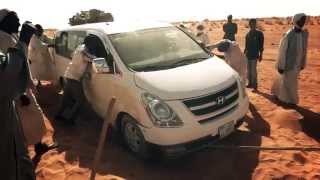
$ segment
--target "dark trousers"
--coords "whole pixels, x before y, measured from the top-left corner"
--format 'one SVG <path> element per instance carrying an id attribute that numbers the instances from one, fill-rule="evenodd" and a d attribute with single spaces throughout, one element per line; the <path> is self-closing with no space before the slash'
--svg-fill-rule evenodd
<path id="1" fill-rule="evenodd" d="M 69 120 L 74 120 L 77 118 L 77 114 L 78 114 L 81 107 L 84 103 L 85 101 L 85 96 L 81 82 L 76 80 L 70 79 L 67 78 L 65 81 L 64 92 L 60 109 L 59 110 L 58 115 L 59 115 Z"/>
<path id="2" fill-rule="evenodd" d="M 257 59 L 248 59 L 247 68 L 247 73 L 248 73 L 247 77 L 249 82 L 248 86 L 253 88 L 257 88 Z"/>

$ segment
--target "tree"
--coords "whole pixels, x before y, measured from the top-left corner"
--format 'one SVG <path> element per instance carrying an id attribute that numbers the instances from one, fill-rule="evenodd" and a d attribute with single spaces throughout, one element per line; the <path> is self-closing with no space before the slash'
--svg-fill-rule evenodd
<path id="1" fill-rule="evenodd" d="M 111 22 L 113 21 L 113 17 L 111 13 L 106 13 L 103 11 L 96 9 L 91 9 L 88 11 L 81 11 L 80 13 L 76 13 L 75 15 L 70 18 L 69 19 L 69 24 L 73 26 L 75 25 L 79 25 L 88 23 L 105 22 Z"/>

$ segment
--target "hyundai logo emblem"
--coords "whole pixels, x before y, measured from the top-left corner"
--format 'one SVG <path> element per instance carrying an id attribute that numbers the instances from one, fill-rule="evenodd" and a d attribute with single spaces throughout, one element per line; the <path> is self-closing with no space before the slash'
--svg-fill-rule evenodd
<path id="1" fill-rule="evenodd" d="M 219 105 L 223 105 L 225 101 L 225 97 L 223 96 L 219 96 L 216 100 L 217 104 Z"/>

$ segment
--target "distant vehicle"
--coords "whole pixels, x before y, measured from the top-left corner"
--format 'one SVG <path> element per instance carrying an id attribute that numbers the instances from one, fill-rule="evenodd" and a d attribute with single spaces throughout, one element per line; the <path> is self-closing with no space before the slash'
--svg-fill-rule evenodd
<path id="1" fill-rule="evenodd" d="M 85 80 L 83 84 L 86 96 L 96 112 L 106 120 L 106 113 L 110 100 L 114 97 L 116 101 L 109 122 L 121 133 L 128 148 L 141 157 L 149 157 L 155 149 L 169 156 L 177 155 L 196 150 L 225 137 L 232 133 L 242 122 L 243 118 L 247 112 L 249 104 L 244 85 L 241 81 L 239 75 L 228 65 L 224 61 L 213 55 L 187 34 L 180 29 L 170 24 L 162 23 L 130 22 L 112 22 L 81 25 L 60 30 L 56 33 L 55 42 L 55 48 L 53 52 L 57 79 L 62 79 L 67 66 L 76 47 L 81 43 L 88 34 L 97 36 L 104 47 L 106 57 L 97 57 L 94 62 L 95 68 L 91 72 L 91 78 Z"/>

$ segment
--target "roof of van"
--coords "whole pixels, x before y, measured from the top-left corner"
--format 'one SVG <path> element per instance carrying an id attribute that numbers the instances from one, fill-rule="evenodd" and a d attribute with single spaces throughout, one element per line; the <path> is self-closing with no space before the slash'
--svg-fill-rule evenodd
<path id="1" fill-rule="evenodd" d="M 173 26 L 173 25 L 169 23 L 159 22 L 137 21 L 119 21 L 117 22 L 110 22 L 94 23 L 79 25 L 75 26 L 71 26 L 67 28 L 61 30 L 61 31 L 65 30 L 69 30 L 94 29 L 102 31 L 106 33 L 107 34 L 113 34 L 125 32 L 130 32 L 145 29 L 157 28 L 164 27 L 168 27 Z"/>

